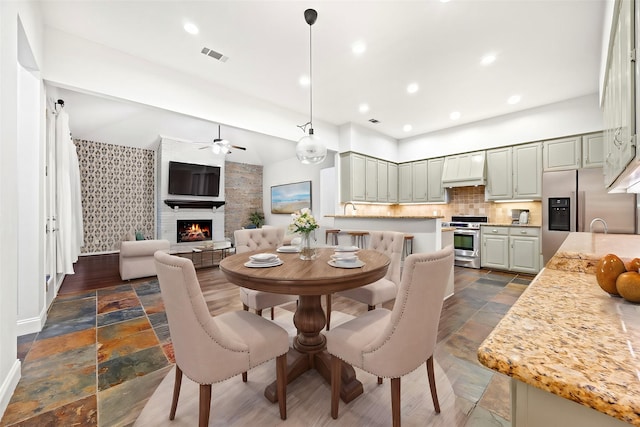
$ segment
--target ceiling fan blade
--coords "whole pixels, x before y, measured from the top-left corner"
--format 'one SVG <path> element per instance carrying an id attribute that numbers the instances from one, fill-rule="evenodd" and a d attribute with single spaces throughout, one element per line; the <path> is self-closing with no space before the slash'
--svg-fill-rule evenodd
<path id="1" fill-rule="evenodd" d="M 207 146 L 200 147 L 199 150 L 206 149 L 211 149 L 211 146 L 209 145 L 205 145 Z"/>
<path id="2" fill-rule="evenodd" d="M 230 147 L 241 150 L 246 151 L 246 147 L 238 146 L 234 145 L 230 145 Z"/>

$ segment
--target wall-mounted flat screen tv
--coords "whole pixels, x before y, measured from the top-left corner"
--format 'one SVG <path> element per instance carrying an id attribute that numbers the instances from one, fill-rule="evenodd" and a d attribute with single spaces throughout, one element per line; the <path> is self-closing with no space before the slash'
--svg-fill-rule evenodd
<path id="1" fill-rule="evenodd" d="M 169 166 L 168 193 L 174 195 L 210 196 L 215 197 L 219 196 L 220 176 L 221 167 L 170 161 Z"/>

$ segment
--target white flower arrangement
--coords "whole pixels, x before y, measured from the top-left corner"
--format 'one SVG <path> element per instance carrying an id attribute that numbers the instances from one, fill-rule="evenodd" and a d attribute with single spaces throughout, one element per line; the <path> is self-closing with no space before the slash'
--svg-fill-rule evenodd
<path id="1" fill-rule="evenodd" d="M 320 227 L 319 226 L 312 214 L 310 209 L 304 208 L 292 214 L 292 224 L 289 225 L 289 230 L 295 233 L 300 233 L 307 234 Z"/>

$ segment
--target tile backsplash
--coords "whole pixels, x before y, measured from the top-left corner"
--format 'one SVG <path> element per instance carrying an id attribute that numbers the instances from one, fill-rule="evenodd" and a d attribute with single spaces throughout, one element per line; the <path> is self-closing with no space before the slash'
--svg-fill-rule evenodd
<path id="1" fill-rule="evenodd" d="M 529 223 L 533 225 L 541 225 L 542 218 L 541 201 L 531 202 L 520 202 L 498 203 L 485 201 L 485 186 L 476 187 L 460 187 L 450 189 L 450 202 L 446 204 L 419 204 L 381 205 L 357 204 L 356 215 L 427 216 L 443 216 L 445 220 L 450 220 L 452 215 L 487 215 L 490 223 L 508 224 L 512 222 L 511 209 L 528 209 L 530 213 Z"/>

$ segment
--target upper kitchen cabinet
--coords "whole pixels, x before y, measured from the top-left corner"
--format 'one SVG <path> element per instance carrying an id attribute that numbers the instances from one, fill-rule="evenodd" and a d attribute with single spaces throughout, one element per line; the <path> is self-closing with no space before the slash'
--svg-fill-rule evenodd
<path id="1" fill-rule="evenodd" d="M 614 12 L 610 42 L 607 60 L 603 96 L 604 124 L 605 122 L 604 164 L 605 186 L 622 190 L 637 182 L 638 170 L 638 161 L 630 165 L 636 156 L 636 152 L 634 143 L 636 130 L 634 117 L 635 103 L 634 83 L 635 67 L 635 44 L 634 1 L 628 0 L 624 0 L 615 3 L 618 7 Z"/>
<path id="2" fill-rule="evenodd" d="M 378 201 L 378 160 L 374 158 L 365 157 L 365 201 L 372 202 Z"/>
<path id="3" fill-rule="evenodd" d="M 582 168 L 592 168 L 603 167 L 604 159 L 604 136 L 602 132 L 598 132 L 596 133 L 588 134 L 582 136 Z"/>
<path id="4" fill-rule="evenodd" d="M 398 166 L 394 163 L 381 160 L 377 160 L 377 201 L 380 202 L 397 203 L 398 199 Z"/>
<path id="5" fill-rule="evenodd" d="M 428 164 L 426 160 L 418 161 L 412 163 L 412 174 L 413 196 L 413 202 L 428 202 Z"/>
<path id="6" fill-rule="evenodd" d="M 443 187 L 455 187 L 481 185 L 486 185 L 485 172 L 485 151 L 466 153 L 446 157 L 444 161 L 442 183 Z"/>
<path id="7" fill-rule="evenodd" d="M 582 138 L 579 136 L 570 137 L 546 141 L 543 142 L 543 167 L 545 172 L 550 171 L 578 169 L 581 165 Z"/>
<path id="8" fill-rule="evenodd" d="M 513 178 L 512 155 L 512 147 L 504 147 L 496 149 L 487 150 L 487 184 L 485 188 L 485 195 L 487 200 L 508 200 L 513 199 Z"/>
<path id="9" fill-rule="evenodd" d="M 413 188 L 412 163 L 404 163 L 399 165 L 398 166 L 398 202 L 402 203 L 411 202 L 413 201 Z"/>
<path id="10" fill-rule="evenodd" d="M 442 182 L 444 163 L 444 158 L 434 158 L 428 160 L 427 173 L 428 173 L 427 180 L 428 189 L 427 190 L 427 201 L 429 202 L 448 203 L 448 190 L 443 187 Z"/>
<path id="11" fill-rule="evenodd" d="M 340 181 L 341 199 L 342 202 L 353 201 L 366 201 L 366 172 L 367 164 L 365 156 L 354 153 L 342 153 L 340 156 L 340 169 L 341 177 Z"/>
<path id="12" fill-rule="evenodd" d="M 535 143 L 512 146 L 513 154 L 513 199 L 526 199 L 541 200 L 542 196 L 542 143 L 539 142 Z"/>

